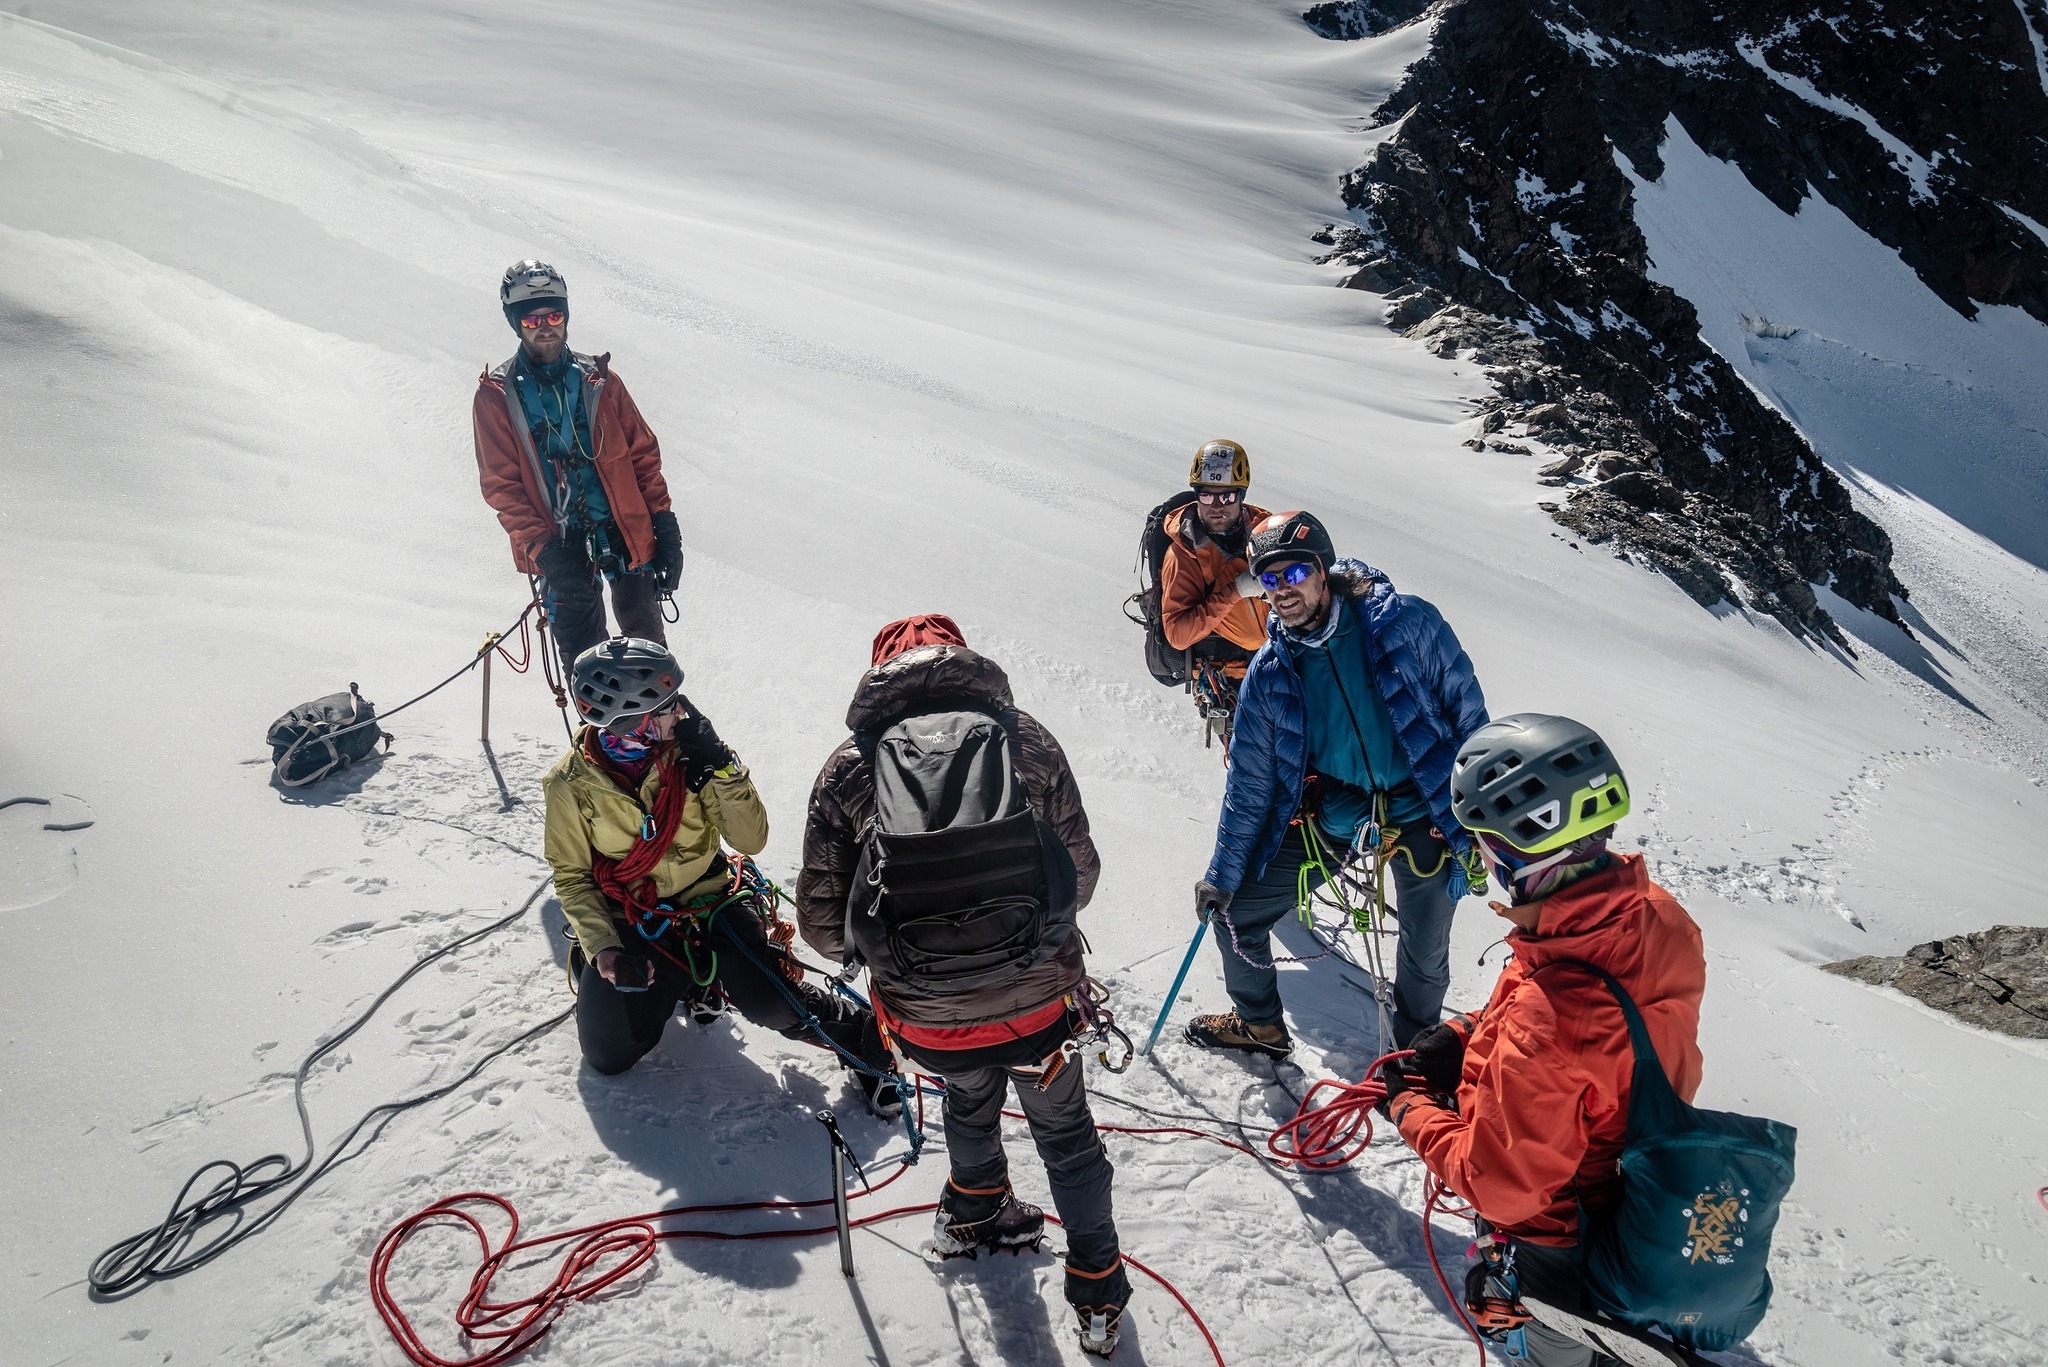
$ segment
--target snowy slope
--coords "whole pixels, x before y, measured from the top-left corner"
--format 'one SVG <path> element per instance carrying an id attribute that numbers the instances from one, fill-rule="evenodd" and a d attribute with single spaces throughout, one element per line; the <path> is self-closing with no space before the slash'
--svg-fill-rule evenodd
<path id="1" fill-rule="evenodd" d="M 358 780 L 284 803 L 264 782 L 262 728 L 281 710 L 354 680 L 385 706 L 443 676 L 521 606 L 501 534 L 476 495 L 466 415 L 475 373 L 512 347 L 490 293 L 506 261 L 540 254 L 570 278 L 578 347 L 609 351 L 663 441 L 692 556 L 677 639 L 697 698 L 753 766 L 778 828 L 764 864 L 789 874 L 808 782 L 833 743 L 874 627 L 908 610 L 953 612 L 1073 756 L 1106 863 L 1087 931 L 1128 1023 L 1150 1020 L 1180 955 L 1222 776 L 1182 698 L 1150 683 L 1120 608 L 1141 511 L 1177 484 L 1194 443 L 1224 433 L 1250 446 L 1262 502 L 1318 509 L 1340 541 L 1441 605 L 1475 658 L 1494 710 L 1570 710 L 1609 733 L 1645 799 L 1628 827 L 1708 934 L 1707 1104 L 1765 1110 L 1802 1128 L 1802 1180 L 1779 1236 L 1779 1303 L 1752 1346 L 1768 1364 L 2041 1361 L 2048 1252 L 2048 1057 L 1817 971 L 1815 963 L 2041 913 L 2032 854 L 2048 835 L 2038 638 L 2048 605 L 2038 554 L 1970 511 L 2013 510 L 1995 453 L 1961 471 L 1968 507 L 1906 477 L 1817 364 L 1774 352 L 1784 406 L 1839 463 L 1868 471 L 1929 629 L 1846 661 L 1563 540 L 1531 504 L 1522 466 L 1460 448 L 1479 378 L 1395 338 L 1305 250 L 1370 136 L 1357 128 L 1428 34 L 1324 44 L 1283 4 L 1211 0 L 742 4 L 222 3 L 201 8 L 36 0 L 32 18 L 0 17 L 0 573 L 12 648 L 0 660 L 0 793 L 59 803 L 0 809 L 0 898 L 19 958 L 2 994 L 0 1323 L 11 1362 L 400 1362 L 366 1300 L 366 1255 L 386 1225 L 440 1194 L 502 1190 L 536 1229 L 678 1201 L 816 1194 L 824 1161 L 807 1110 L 852 1097 L 818 1054 L 748 1030 L 682 1031 L 622 1079 L 589 1076 L 560 1032 L 390 1130 L 256 1243 L 186 1280 L 95 1306 L 78 1279 L 97 1248 L 151 1219 L 198 1161 L 292 1144 L 289 1068 L 416 954 L 519 903 L 540 875 L 536 781 L 562 743 L 545 690 L 500 674 L 494 730 L 508 808 L 476 742 L 473 682 L 397 718 L 392 758 Z M 1126 1244 L 1194 1298 L 1233 1362 L 1454 1362 L 1472 1357 L 1433 1284 L 1415 1218 L 1420 1169 L 1396 1143 L 1335 1178 L 1279 1176 L 1209 1146 L 1113 1140 Z M 625 1296 L 570 1312 L 533 1361 L 1074 1361 L 1049 1260 L 930 1274 L 905 1223 L 859 1237 L 856 1293 L 824 1243 L 677 1246 Z M 312 1088 L 322 1135 L 374 1101 L 421 1086 L 566 1004 L 555 941 L 529 920 L 417 983 Z M 1171 1042 L 1109 1091 L 1264 1127 L 1293 1110 L 1286 1091 Z M 1364 1000 L 1322 964 L 1288 977 L 1304 1071 L 1353 1073 L 1365 1062 Z M 1125 1361 L 1200 1362 L 1200 1341 L 1162 1293 L 1142 1287 Z M 398 1285 L 419 1306 L 453 1304 L 467 1255 L 448 1238 L 422 1243 Z M 1494 918 L 1472 901 L 1456 929 L 1454 1002 L 1483 994 Z M 1751 268 L 1735 227 L 1713 234 L 1684 290 Z M 2040 403 L 2019 360 L 1975 383 L 2012 413 Z M 929 1200 L 944 1172 L 937 1153 L 894 1190 Z M 1224 1001 L 1213 955 L 1189 981 L 1196 1008 Z M 865 1118 L 849 1128 L 875 1154 L 900 1142 Z M 1042 1175 L 1019 1144 L 1018 1185 L 1042 1197 Z"/>

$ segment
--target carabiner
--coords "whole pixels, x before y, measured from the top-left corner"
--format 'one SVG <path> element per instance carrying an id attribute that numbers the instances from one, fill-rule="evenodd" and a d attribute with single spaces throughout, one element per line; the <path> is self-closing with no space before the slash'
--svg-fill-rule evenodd
<path id="1" fill-rule="evenodd" d="M 650 813 L 644 813 L 642 826 L 641 839 L 645 842 L 650 842 L 655 839 L 657 833 L 654 819 Z"/>

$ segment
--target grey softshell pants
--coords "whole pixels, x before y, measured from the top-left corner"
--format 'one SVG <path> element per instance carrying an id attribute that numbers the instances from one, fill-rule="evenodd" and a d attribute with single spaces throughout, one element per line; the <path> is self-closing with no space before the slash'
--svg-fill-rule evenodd
<path id="1" fill-rule="evenodd" d="M 1119 1245 L 1112 1210 L 1112 1165 L 1101 1143 L 1088 1104 L 1081 1059 L 1075 1058 L 1041 1092 L 1036 1069 L 986 1068 L 945 1073 L 944 1125 L 954 1186 L 964 1189 L 997 1188 L 1008 1182 L 1008 1165 L 1000 1131 L 1001 1110 L 1013 1087 L 1047 1174 L 1053 1201 L 1067 1236 L 1069 1265 L 1085 1272 L 1105 1271 L 1118 1261 Z"/>

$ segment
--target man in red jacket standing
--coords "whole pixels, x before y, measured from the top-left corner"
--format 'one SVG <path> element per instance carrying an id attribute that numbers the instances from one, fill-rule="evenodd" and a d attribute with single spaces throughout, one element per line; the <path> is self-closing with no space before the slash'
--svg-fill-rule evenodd
<path id="1" fill-rule="evenodd" d="M 1599 736 L 1579 722 L 1540 714 L 1520 714 L 1491 722 L 1470 736 L 1457 755 L 1451 786 L 1457 819 L 1472 836 L 1511 900 L 1493 907 L 1513 925 L 1506 938 L 1512 953 L 1483 1011 L 1445 1021 L 1414 1038 L 1415 1057 L 1388 1069 L 1388 1113 L 1438 1182 L 1469 1203 L 1479 1215 L 1484 1268 L 1467 1285 L 1490 1281 L 1504 1305 L 1526 1295 L 1576 1315 L 1588 1304 L 1576 1254 L 1581 1214 L 1596 1221 L 1617 1204 L 1634 1060 L 1624 1014 L 1608 988 L 1586 965 L 1613 976 L 1638 1006 L 1672 1087 L 1689 1104 L 1699 1086 L 1703 1064 L 1696 1036 L 1706 973 L 1700 931 L 1682 907 L 1649 878 L 1642 856 L 1608 851 L 1607 838 L 1630 807 L 1625 778 Z M 1594 1351 L 1538 1322 L 1523 1325 L 1528 1361 L 1536 1367 L 1589 1367 Z"/>
<path id="2" fill-rule="evenodd" d="M 516 567 L 537 577 L 564 666 L 613 633 L 606 626 L 602 586 L 609 583 L 620 635 L 666 644 L 658 598 L 675 589 L 684 559 L 681 536 L 662 473 L 659 446 L 621 380 L 609 370 L 609 352 L 594 357 L 570 351 L 565 340 L 569 306 L 565 281 L 551 266 L 529 259 L 508 267 L 500 286 L 501 308 L 521 343 L 514 357 L 482 375 L 473 405 L 473 429 L 482 491 L 510 538 Z"/>

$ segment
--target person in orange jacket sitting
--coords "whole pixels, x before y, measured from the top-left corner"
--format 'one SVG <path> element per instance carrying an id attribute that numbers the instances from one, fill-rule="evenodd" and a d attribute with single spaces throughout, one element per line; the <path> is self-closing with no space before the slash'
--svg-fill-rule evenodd
<path id="1" fill-rule="evenodd" d="M 1191 652 L 1198 672 L 1197 690 L 1213 696 L 1197 698 L 1206 716 L 1213 707 L 1230 712 L 1250 658 L 1265 641 L 1268 607 L 1256 582 L 1250 579 L 1246 550 L 1250 527 L 1267 516 L 1266 510 L 1247 503 L 1250 469 L 1247 451 L 1236 441 L 1221 439 L 1205 443 L 1195 455 L 1189 478 L 1196 500 L 1168 515 L 1161 527 L 1169 542 L 1160 573 L 1160 613 L 1162 633 L 1171 649 Z"/>
<path id="2" fill-rule="evenodd" d="M 565 669 L 590 647 L 608 638 L 603 591 L 608 583 L 621 635 L 666 644 L 659 597 L 675 590 L 685 560 L 681 535 L 662 472 L 659 445 L 622 382 L 609 368 L 609 352 L 594 357 L 570 351 L 566 338 L 569 306 L 565 280 L 548 264 L 526 259 L 507 269 L 499 287 L 502 311 L 521 342 L 516 355 L 481 376 L 473 405 L 473 430 L 482 493 L 508 534 L 517 569 L 540 578 L 540 591 Z"/>
<path id="3" fill-rule="evenodd" d="M 1613 976 L 1638 1006 L 1673 1089 L 1689 1104 L 1702 1081 L 1697 1032 L 1706 972 L 1700 931 L 1681 905 L 1650 879 L 1642 856 L 1609 851 L 1606 838 L 1630 808 L 1625 777 L 1596 732 L 1566 717 L 1523 713 L 1490 722 L 1461 747 L 1452 778 L 1453 806 L 1511 899 L 1493 906 L 1512 926 L 1505 940 L 1512 952 L 1483 1011 L 1445 1021 L 1412 1041 L 1415 1056 L 1388 1067 L 1388 1114 L 1436 1179 L 1477 1211 L 1483 1259 L 1468 1282 L 1468 1302 L 1484 1294 L 1507 1306 L 1528 1295 L 1577 1316 L 1588 1312 L 1576 1249 L 1582 1216 L 1595 1221 L 1617 1204 L 1634 1060 L 1624 1013 L 1593 967 Z M 1594 1351 L 1535 1320 L 1520 1327 L 1532 1367 L 1589 1367 Z"/>

